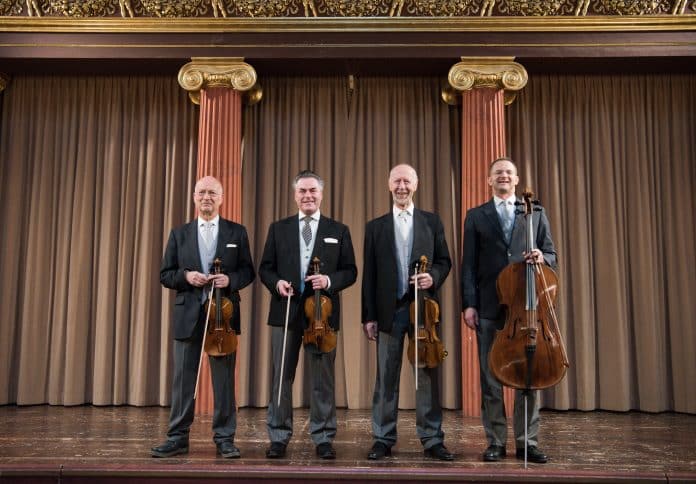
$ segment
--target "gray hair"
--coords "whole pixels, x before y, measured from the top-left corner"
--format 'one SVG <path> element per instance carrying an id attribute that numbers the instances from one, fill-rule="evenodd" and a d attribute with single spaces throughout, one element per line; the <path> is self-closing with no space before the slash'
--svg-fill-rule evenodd
<path id="1" fill-rule="evenodd" d="M 293 181 L 293 189 L 297 189 L 297 184 L 301 179 L 306 178 L 311 178 L 316 179 L 318 183 L 321 190 L 323 190 L 324 186 L 324 182 L 322 178 L 311 170 L 301 170 L 296 176 Z"/>

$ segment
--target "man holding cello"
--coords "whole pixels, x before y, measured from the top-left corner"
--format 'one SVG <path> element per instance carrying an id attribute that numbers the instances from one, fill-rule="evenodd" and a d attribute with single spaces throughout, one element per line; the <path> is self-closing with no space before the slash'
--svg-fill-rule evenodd
<path id="1" fill-rule="evenodd" d="M 336 454 L 332 444 L 336 434 L 335 379 L 334 373 L 336 333 L 339 329 L 340 313 L 339 292 L 352 285 L 358 276 L 354 253 L 348 226 L 320 214 L 324 183 L 321 177 L 306 169 L 296 176 L 293 183 L 294 195 L 299 213 L 270 224 L 259 269 L 260 279 L 272 294 L 268 322 L 271 327 L 271 351 L 273 359 L 272 394 L 268 409 L 267 426 L 271 444 L 266 453 L 267 458 L 283 458 L 293 433 L 292 388 L 300 351 L 303 341 L 311 375 L 310 432 L 318 456 L 323 459 L 334 459 Z"/>
<path id="2" fill-rule="evenodd" d="M 397 421 L 400 375 L 405 334 L 412 332 L 409 309 L 417 291 L 422 291 L 435 301 L 438 291 L 452 268 L 441 220 L 436 214 L 416 209 L 413 203 L 413 196 L 419 184 L 415 168 L 401 163 L 390 170 L 388 185 L 394 205 L 388 213 L 367 223 L 365 233 L 362 297 L 363 329 L 368 339 L 377 343 L 377 374 L 373 399 L 373 419 L 372 424 L 374 443 L 367 456 L 371 460 L 378 460 L 390 455 L 397 438 Z M 453 456 L 444 445 L 444 433 L 441 428 L 442 414 L 439 398 L 437 368 L 428 368 L 418 364 L 416 398 L 416 428 L 426 456 L 441 460 L 453 460 Z M 416 275 L 410 274 L 423 255 L 430 266 Z"/>
<path id="3" fill-rule="evenodd" d="M 160 281 L 163 286 L 177 291 L 173 313 L 173 359 L 174 371 L 169 428 L 166 442 L 152 448 L 152 457 L 168 457 L 189 452 L 189 430 L 194 418 L 194 397 L 208 311 L 206 302 L 212 287 L 219 288 L 232 303 L 231 321 L 226 322 L 238 334 L 240 330 L 239 290 L 251 283 L 255 276 L 246 230 L 243 226 L 219 217 L 219 208 L 222 204 L 223 190 L 219 180 L 207 175 L 196 182 L 193 199 L 198 215 L 197 219 L 171 231 L 161 265 Z M 218 454 L 226 458 L 239 458 L 241 453 L 234 444 L 236 425 L 236 411 L 234 373 L 236 352 L 221 356 L 209 356 L 214 396 L 214 411 L 212 425 Z M 213 274 L 211 268 L 215 259 L 221 259 L 220 272 Z"/>
<path id="4" fill-rule="evenodd" d="M 552 267 L 556 265 L 556 253 L 545 211 L 540 207 L 530 214 L 533 241 L 536 248 L 526 252 L 526 238 L 524 218 L 515 211 L 515 188 L 519 181 L 516 166 L 510 158 L 504 157 L 491 162 L 487 183 L 492 187 L 493 198 L 484 204 L 468 211 L 465 219 L 463 243 L 463 257 L 461 273 L 462 297 L 465 325 L 476 331 L 480 369 L 480 382 L 482 398 L 482 421 L 488 443 L 488 447 L 482 455 L 483 462 L 497 461 L 506 456 L 507 429 L 502 386 L 489 367 L 489 355 L 498 330 L 502 329 L 505 321 L 496 286 L 498 276 L 509 264 L 522 261 L 532 264 L 545 264 Z M 529 391 L 527 402 L 527 459 L 538 464 L 547 462 L 547 457 L 538 447 L 539 413 L 537 391 Z M 515 390 L 514 416 L 514 433 L 517 459 L 525 459 L 525 395 L 521 389 Z"/>

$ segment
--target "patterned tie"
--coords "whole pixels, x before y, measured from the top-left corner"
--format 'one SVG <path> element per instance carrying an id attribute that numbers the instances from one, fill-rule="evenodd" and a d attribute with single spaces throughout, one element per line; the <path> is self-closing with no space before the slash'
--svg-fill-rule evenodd
<path id="1" fill-rule="evenodd" d="M 306 246 L 309 246 L 311 242 L 312 238 L 312 232 L 310 224 L 311 218 L 310 216 L 305 216 L 303 220 L 304 220 L 305 223 L 302 229 L 302 236 Z"/>
<path id="2" fill-rule="evenodd" d="M 501 211 L 501 218 L 503 231 L 507 241 L 511 240 L 510 239 L 514 220 L 513 215 L 509 209 L 509 205 L 507 201 L 503 201 L 500 205 Z"/>

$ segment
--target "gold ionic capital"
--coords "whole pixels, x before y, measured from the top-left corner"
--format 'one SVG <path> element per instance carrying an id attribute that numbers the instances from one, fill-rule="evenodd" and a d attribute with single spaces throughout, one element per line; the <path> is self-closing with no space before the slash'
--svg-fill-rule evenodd
<path id="1" fill-rule="evenodd" d="M 453 96 L 452 89 L 456 91 L 464 91 L 479 88 L 486 88 L 503 89 L 505 93 L 505 104 L 511 104 L 514 100 L 518 91 L 525 87 L 528 77 L 526 70 L 521 64 L 514 62 L 514 57 L 462 57 L 460 62 L 454 65 L 450 70 L 448 76 L 449 85 L 443 89 L 442 98 L 451 105 L 456 99 L 462 96 Z"/>
<path id="2" fill-rule="evenodd" d="M 0 92 L 4 91 L 8 84 L 10 79 L 7 75 L 0 73 Z"/>
<path id="3" fill-rule="evenodd" d="M 257 78 L 256 72 L 252 66 L 244 62 L 241 58 L 192 57 L 190 62 L 182 67 L 178 74 L 178 81 L 181 87 L 189 92 L 190 99 L 196 104 L 200 104 L 200 90 L 210 87 L 225 87 L 244 92 L 253 91 L 253 96 L 247 96 L 257 102 L 261 99 L 262 93 L 260 87 L 256 84 Z"/>

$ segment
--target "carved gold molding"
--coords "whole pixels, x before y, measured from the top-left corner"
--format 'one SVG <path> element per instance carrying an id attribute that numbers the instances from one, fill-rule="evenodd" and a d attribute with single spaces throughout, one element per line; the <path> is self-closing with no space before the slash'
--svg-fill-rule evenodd
<path id="1" fill-rule="evenodd" d="M 10 79 L 9 76 L 7 76 L 3 74 L 0 73 L 0 92 L 4 91 L 8 84 Z"/>
<path id="2" fill-rule="evenodd" d="M 26 16 L 109 17 L 148 17 L 171 18 L 232 17 L 273 18 L 324 17 L 419 17 L 556 16 L 651 15 L 680 15 L 696 13 L 696 0 L 690 0 L 0 0 L 0 15 Z"/>
<path id="3" fill-rule="evenodd" d="M 514 57 L 462 57 L 460 62 L 454 65 L 450 70 L 448 76 L 449 85 L 454 91 L 459 92 L 479 88 L 486 88 L 503 89 L 505 93 L 505 104 L 511 104 L 514 100 L 517 92 L 526 86 L 528 78 L 525 68 L 521 64 L 514 62 Z M 459 97 L 452 90 L 445 88 L 442 92 L 442 99 L 450 104 Z"/>
<path id="4" fill-rule="evenodd" d="M 196 104 L 200 104 L 200 90 L 210 87 L 225 87 L 244 92 L 249 91 L 256 86 L 254 93 L 250 98 L 256 102 L 261 99 L 262 91 L 256 84 L 257 76 L 256 72 L 252 66 L 244 62 L 242 58 L 193 57 L 191 61 L 180 69 L 178 76 L 178 81 L 181 87 L 189 92 L 190 99 Z"/>

